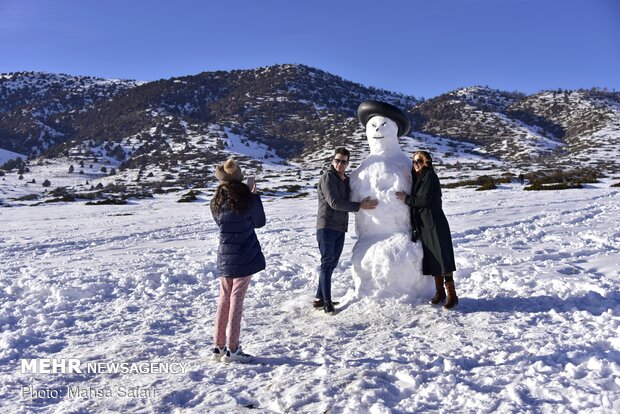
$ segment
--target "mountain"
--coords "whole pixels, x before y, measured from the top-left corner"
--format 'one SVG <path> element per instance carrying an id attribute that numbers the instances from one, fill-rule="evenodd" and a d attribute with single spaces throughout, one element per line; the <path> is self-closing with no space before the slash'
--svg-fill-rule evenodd
<path id="1" fill-rule="evenodd" d="M 415 129 L 436 136 L 445 136 L 475 143 L 483 153 L 514 163 L 525 169 L 532 161 L 536 166 L 549 165 L 564 167 L 570 166 L 575 156 L 588 159 L 587 164 L 609 171 L 618 171 L 618 165 L 615 159 L 620 147 L 620 93 L 597 90 L 563 91 L 547 91 L 528 96 L 514 92 L 504 92 L 483 87 L 471 87 L 450 92 L 422 103 L 411 110 Z"/>
<path id="2" fill-rule="evenodd" d="M 152 82 L 133 89 L 130 93 L 100 104 L 78 115 L 73 122 L 71 136 L 79 142 L 91 140 L 99 144 L 111 142 L 120 143 L 132 135 L 145 142 L 160 142 L 167 137 L 182 138 L 190 129 L 207 135 L 211 124 L 230 128 L 235 133 L 269 146 L 280 156 L 287 159 L 298 157 L 306 151 L 320 148 L 335 137 L 353 132 L 350 128 L 343 131 L 340 126 L 352 117 L 361 99 L 381 99 L 403 107 L 415 105 L 415 98 L 362 86 L 322 71 L 299 65 L 283 65 L 253 70 L 203 73 L 198 75 Z"/>
<path id="3" fill-rule="evenodd" d="M 113 168 L 116 174 L 113 180 L 149 185 L 208 186 L 212 179 L 212 165 L 233 154 L 245 165 L 266 176 L 289 177 L 289 185 L 297 181 L 311 182 L 324 166 L 335 146 L 344 145 L 351 148 L 354 160 L 362 159 L 367 151 L 365 135 L 355 116 L 359 102 L 369 99 L 387 101 L 405 110 L 411 117 L 413 131 L 401 140 L 405 150 L 427 149 L 434 155 L 438 166 L 460 177 L 470 174 L 533 171 L 540 168 L 574 168 L 576 158 L 580 167 L 591 166 L 609 174 L 620 171 L 617 154 L 620 147 L 620 93 L 602 90 L 546 91 L 531 95 L 476 86 L 460 89 L 426 100 L 360 85 L 321 70 L 302 65 L 277 65 L 250 70 L 219 71 L 150 82 L 104 79 L 56 74 L 21 72 L 0 75 L 0 148 L 37 160 L 38 164 L 62 164 L 66 170 L 75 163 L 91 180 L 106 177 Z M 26 168 L 10 164 L 24 174 Z"/>
<path id="4" fill-rule="evenodd" d="M 112 80 L 97 78 L 33 72 L 18 72 L 16 73 L 0 74 L 0 148 L 25 154 L 29 156 L 36 156 L 69 138 L 59 124 L 59 118 L 71 120 L 79 113 L 85 111 L 96 103 L 110 99 L 141 83 L 134 81 Z"/>

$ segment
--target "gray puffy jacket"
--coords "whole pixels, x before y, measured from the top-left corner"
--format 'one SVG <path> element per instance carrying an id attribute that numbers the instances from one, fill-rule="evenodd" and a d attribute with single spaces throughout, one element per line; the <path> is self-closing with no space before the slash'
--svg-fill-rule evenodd
<path id="1" fill-rule="evenodd" d="M 321 177 L 318 186 L 318 198 L 317 229 L 330 229 L 345 232 L 348 230 L 349 212 L 355 212 L 360 210 L 360 202 L 350 202 L 350 190 L 349 179 L 342 180 L 332 165 Z"/>

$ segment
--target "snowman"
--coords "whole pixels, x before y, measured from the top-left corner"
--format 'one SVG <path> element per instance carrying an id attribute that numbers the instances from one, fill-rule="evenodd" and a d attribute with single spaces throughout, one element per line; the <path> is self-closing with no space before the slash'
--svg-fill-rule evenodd
<path id="1" fill-rule="evenodd" d="M 404 135 L 409 131 L 410 123 L 406 115 L 398 108 L 390 104 L 377 101 L 364 101 L 358 108 L 358 118 L 365 127 L 370 153 L 350 175 L 351 201 L 360 201 L 368 196 L 378 200 L 376 209 L 362 210 L 355 213 L 355 226 L 357 237 L 352 253 L 352 268 L 356 297 L 386 298 L 391 297 L 410 299 L 427 296 L 432 293 L 432 280 L 422 275 L 422 261 L 423 253 L 421 243 L 412 241 L 409 207 L 395 197 L 397 191 L 409 192 L 412 186 L 411 161 L 403 152 L 397 138 Z"/>

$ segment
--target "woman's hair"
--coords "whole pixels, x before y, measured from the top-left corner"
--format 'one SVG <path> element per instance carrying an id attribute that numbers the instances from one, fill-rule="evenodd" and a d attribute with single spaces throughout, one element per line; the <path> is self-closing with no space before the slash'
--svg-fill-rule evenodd
<path id="1" fill-rule="evenodd" d="M 247 210 L 250 206 L 253 199 L 251 196 L 252 194 L 248 186 L 240 181 L 233 181 L 220 184 L 216 190 L 213 200 L 213 209 L 216 214 L 219 214 L 223 205 L 226 204 L 231 211 L 235 213 L 241 213 Z"/>
<path id="2" fill-rule="evenodd" d="M 426 151 L 417 151 L 417 152 L 413 154 L 412 159 L 414 159 L 416 155 L 420 155 L 418 156 L 424 160 L 423 166 L 425 168 L 433 168 L 431 155 Z"/>

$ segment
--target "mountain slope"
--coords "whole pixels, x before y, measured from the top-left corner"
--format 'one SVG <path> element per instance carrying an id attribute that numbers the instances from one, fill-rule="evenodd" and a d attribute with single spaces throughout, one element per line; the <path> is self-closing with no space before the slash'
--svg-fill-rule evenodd
<path id="1" fill-rule="evenodd" d="M 28 72 L 0 75 L 0 148 L 35 158 L 38 165 L 53 164 L 55 173 L 46 174 L 46 168 L 11 168 L 8 174 L 17 174 L 27 181 L 44 181 L 42 175 L 61 177 L 59 182 L 90 188 L 93 180 L 105 183 L 154 188 L 169 187 L 205 187 L 213 184 L 213 165 L 232 155 L 245 167 L 276 180 L 282 188 L 301 181 L 310 187 L 337 145 L 351 148 L 353 166 L 367 155 L 368 148 L 364 131 L 356 117 L 356 108 L 362 100 L 375 99 L 393 103 L 408 113 L 412 122 L 412 130 L 401 142 L 405 151 L 429 150 L 434 156 L 436 166 L 456 178 L 485 174 L 516 173 L 546 169 L 592 166 L 606 173 L 620 172 L 620 94 L 603 90 L 547 91 L 532 95 L 501 91 L 479 86 L 459 89 L 428 100 L 363 86 L 317 69 L 302 65 L 277 65 L 250 70 L 220 71 L 151 82 L 123 81 Z M 64 176 L 70 169 L 85 176 Z"/>
<path id="2" fill-rule="evenodd" d="M 16 72 L 18 73 L 0 74 L 0 148 L 35 156 L 67 139 L 67 125 L 76 115 L 98 102 L 111 99 L 141 83 L 134 81 L 112 80 L 90 77 L 84 77 L 36 72 Z"/>

